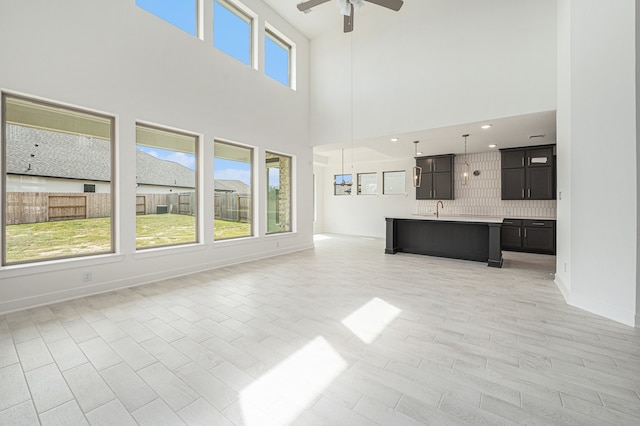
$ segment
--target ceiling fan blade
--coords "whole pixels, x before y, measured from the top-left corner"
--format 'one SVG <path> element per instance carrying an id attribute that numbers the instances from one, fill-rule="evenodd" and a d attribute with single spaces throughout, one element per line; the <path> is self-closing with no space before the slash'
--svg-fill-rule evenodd
<path id="1" fill-rule="evenodd" d="M 364 0 L 370 3 L 373 3 L 386 8 L 396 11 L 400 10 L 403 4 L 403 0 Z"/>
<path id="2" fill-rule="evenodd" d="M 308 0 L 308 1 L 297 4 L 297 8 L 301 11 L 306 11 L 316 6 L 327 2 L 331 0 Z"/>
<path id="3" fill-rule="evenodd" d="M 349 8 L 351 8 L 349 16 L 344 15 L 344 33 L 352 32 L 353 31 L 354 19 L 354 7 L 352 3 Z"/>

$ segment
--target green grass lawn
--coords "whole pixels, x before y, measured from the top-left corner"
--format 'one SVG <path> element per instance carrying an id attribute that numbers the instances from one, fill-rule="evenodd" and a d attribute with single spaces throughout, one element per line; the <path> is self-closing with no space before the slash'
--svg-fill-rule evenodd
<path id="1" fill-rule="evenodd" d="M 7 225 L 7 262 L 11 263 L 25 261 L 110 252 L 111 248 L 110 218 L 96 218 L 29 224 Z M 195 242 L 195 218 L 187 215 L 162 214 L 158 215 L 141 215 L 136 217 L 136 248 L 146 248 Z M 215 220 L 214 229 L 215 240 L 251 235 L 251 227 L 249 223 Z"/>

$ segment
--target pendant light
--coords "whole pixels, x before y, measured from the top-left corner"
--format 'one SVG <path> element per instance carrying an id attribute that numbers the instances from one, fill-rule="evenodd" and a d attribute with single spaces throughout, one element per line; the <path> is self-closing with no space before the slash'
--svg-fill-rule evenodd
<path id="1" fill-rule="evenodd" d="M 464 155 L 462 165 L 461 181 L 462 185 L 467 185 L 469 177 L 470 171 L 470 165 L 468 161 L 467 154 L 467 138 L 470 134 L 465 134 L 461 136 L 465 137 L 464 138 Z"/>
<path id="2" fill-rule="evenodd" d="M 417 188 L 421 186 L 422 167 L 418 166 L 417 163 L 416 164 L 413 168 L 413 186 Z M 419 141 L 414 141 L 415 151 L 415 159 L 418 155 L 418 145 Z"/>

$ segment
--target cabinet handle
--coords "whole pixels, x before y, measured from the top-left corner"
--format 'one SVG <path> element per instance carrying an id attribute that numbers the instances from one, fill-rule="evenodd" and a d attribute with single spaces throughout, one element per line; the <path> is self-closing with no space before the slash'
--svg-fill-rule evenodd
<path id="1" fill-rule="evenodd" d="M 434 191 L 430 190 L 430 194 L 429 197 L 432 198 L 433 198 L 432 192 Z"/>
<path id="2" fill-rule="evenodd" d="M 510 222 L 504 221 L 503 224 L 513 224 L 513 222 Z"/>
<path id="3" fill-rule="evenodd" d="M 437 198 L 437 191 L 435 189 L 433 190 L 434 198 Z"/>
<path id="4" fill-rule="evenodd" d="M 525 163 L 524 165 L 524 157 L 521 158 L 522 167 L 524 167 Z"/>
<path id="5" fill-rule="evenodd" d="M 525 228 L 524 231 L 524 237 L 527 238 L 527 228 Z"/>
<path id="6" fill-rule="evenodd" d="M 525 197 L 525 191 L 526 190 L 522 189 L 522 199 L 526 198 Z"/>
<path id="7" fill-rule="evenodd" d="M 543 222 L 533 222 L 532 225 L 539 226 L 543 226 L 546 224 Z"/>
<path id="8" fill-rule="evenodd" d="M 518 231 L 519 231 L 519 235 L 518 235 L 520 239 L 521 235 L 521 228 L 519 228 Z"/>
<path id="9" fill-rule="evenodd" d="M 529 187 L 528 192 L 528 198 L 531 198 L 531 190 Z"/>

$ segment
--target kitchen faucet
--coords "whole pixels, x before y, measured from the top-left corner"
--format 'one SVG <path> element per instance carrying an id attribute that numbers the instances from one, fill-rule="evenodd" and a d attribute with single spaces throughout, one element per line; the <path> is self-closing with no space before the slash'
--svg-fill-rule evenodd
<path id="1" fill-rule="evenodd" d="M 435 214 L 438 219 L 439 217 L 439 206 L 440 206 L 444 209 L 443 201 L 439 200 L 436 205 L 436 212 Z"/>

